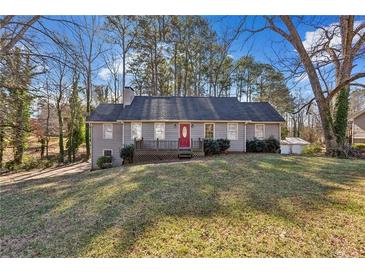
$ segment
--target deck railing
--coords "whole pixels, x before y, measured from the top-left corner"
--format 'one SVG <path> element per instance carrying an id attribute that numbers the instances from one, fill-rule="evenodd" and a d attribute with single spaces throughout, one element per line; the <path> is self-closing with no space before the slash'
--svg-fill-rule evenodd
<path id="1" fill-rule="evenodd" d="M 180 140 L 158 140 L 160 139 L 152 140 L 144 140 L 143 138 L 139 140 L 134 140 L 134 144 L 135 150 L 140 151 L 140 150 L 151 151 L 151 150 L 158 151 L 178 151 L 179 149 L 179 144 Z M 204 151 L 204 140 L 199 138 L 200 139 L 191 139 L 191 143 L 190 143 L 192 151 Z"/>

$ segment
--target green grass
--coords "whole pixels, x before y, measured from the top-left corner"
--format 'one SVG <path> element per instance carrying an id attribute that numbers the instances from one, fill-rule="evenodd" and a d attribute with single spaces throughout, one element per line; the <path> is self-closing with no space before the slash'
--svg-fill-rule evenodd
<path id="1" fill-rule="evenodd" d="M 286 157 L 278 155 L 248 154 L 222 156 L 196 161 L 165 164 L 132 166 L 122 169 L 117 168 L 106 170 L 9 184 L 1 183 L 0 249 L 1 257 L 304 257 L 365 257 L 365 161 L 312 157 Z"/>

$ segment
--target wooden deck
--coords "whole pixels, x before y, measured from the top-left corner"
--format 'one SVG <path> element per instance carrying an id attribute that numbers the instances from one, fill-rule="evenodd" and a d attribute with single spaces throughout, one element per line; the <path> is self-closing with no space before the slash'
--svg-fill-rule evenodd
<path id="1" fill-rule="evenodd" d="M 204 139 L 191 139 L 191 148 L 179 148 L 179 140 L 142 140 L 135 140 L 134 143 L 135 150 L 134 151 L 134 162 L 151 162 L 167 160 L 180 158 L 204 157 Z"/>

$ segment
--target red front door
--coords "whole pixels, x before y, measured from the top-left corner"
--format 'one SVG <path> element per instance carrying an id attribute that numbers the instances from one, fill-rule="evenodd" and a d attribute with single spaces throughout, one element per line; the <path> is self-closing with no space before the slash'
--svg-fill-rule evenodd
<path id="1" fill-rule="evenodd" d="M 180 124 L 180 139 L 179 146 L 183 148 L 189 148 L 190 146 L 190 124 Z"/>

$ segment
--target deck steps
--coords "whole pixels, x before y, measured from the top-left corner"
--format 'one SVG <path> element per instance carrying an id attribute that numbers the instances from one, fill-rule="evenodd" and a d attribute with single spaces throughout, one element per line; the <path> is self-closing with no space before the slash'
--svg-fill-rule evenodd
<path id="1" fill-rule="evenodd" d="M 185 148 L 183 149 L 181 148 L 179 149 L 178 158 L 192 158 L 193 154 L 192 155 L 192 150 L 190 149 L 185 149 Z"/>

